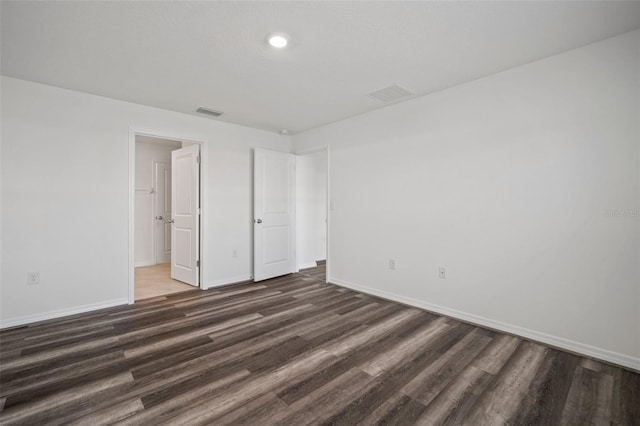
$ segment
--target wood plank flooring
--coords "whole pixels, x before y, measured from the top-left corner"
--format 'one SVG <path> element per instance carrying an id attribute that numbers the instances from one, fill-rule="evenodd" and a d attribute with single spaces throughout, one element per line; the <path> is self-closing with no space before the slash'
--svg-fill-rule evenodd
<path id="1" fill-rule="evenodd" d="M 326 282 L 326 260 L 320 260 L 316 262 L 318 267 L 305 269 L 300 270 L 299 274 L 303 276 L 303 278 L 313 278 L 321 281 Z"/>
<path id="2" fill-rule="evenodd" d="M 134 305 L 98 311 L 7 330 L 0 332 L 0 422 L 4 425 L 26 424 L 219 425 L 356 425 L 392 424 L 449 425 L 640 425 L 640 374 L 416 309 L 324 283 L 324 266 L 313 269 L 256 284 L 250 283 L 203 292 L 196 290 L 145 300 Z"/>

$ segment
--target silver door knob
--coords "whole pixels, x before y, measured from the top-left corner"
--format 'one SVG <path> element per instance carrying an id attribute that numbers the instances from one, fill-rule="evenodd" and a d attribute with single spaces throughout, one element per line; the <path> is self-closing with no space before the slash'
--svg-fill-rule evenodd
<path id="1" fill-rule="evenodd" d="M 155 219 L 158 220 L 163 220 L 163 217 L 161 216 L 156 216 Z"/>
<path id="2" fill-rule="evenodd" d="M 262 220 L 261 219 L 257 219 L 256 222 L 256 223 L 261 224 L 262 222 Z"/>
<path id="3" fill-rule="evenodd" d="M 174 223 L 174 219 L 170 219 L 167 223 Z"/>

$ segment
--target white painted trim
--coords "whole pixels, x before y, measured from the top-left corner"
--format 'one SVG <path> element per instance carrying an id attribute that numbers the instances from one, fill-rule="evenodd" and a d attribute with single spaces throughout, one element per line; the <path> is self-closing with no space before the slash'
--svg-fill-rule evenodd
<path id="1" fill-rule="evenodd" d="M 129 165 L 128 169 L 129 179 L 129 194 L 128 217 L 128 303 L 133 304 L 135 300 L 134 286 L 135 276 L 135 251 L 134 253 L 135 229 L 134 227 L 135 221 L 135 138 L 136 132 L 131 128 L 129 130 L 129 142 L 128 147 Z"/>
<path id="2" fill-rule="evenodd" d="M 157 248 L 158 239 L 155 218 L 160 215 L 160 216 L 164 215 L 164 211 L 158 212 L 157 198 L 158 196 L 158 183 L 157 181 L 158 177 L 156 173 L 158 164 L 163 164 L 167 166 L 171 169 L 171 161 L 153 161 L 151 182 L 152 181 L 153 186 L 152 203 L 152 213 L 151 218 L 152 248 L 153 264 L 167 263 L 159 260 L 160 256 L 159 256 Z M 166 187 L 165 189 L 165 195 L 166 193 Z"/>
<path id="3" fill-rule="evenodd" d="M 59 318 L 67 316 L 99 310 L 116 306 L 119 306 L 128 304 L 128 299 L 119 299 L 108 302 L 104 302 L 93 304 L 85 305 L 73 308 L 51 311 L 44 313 L 19 317 L 3 321 L 0 325 L 0 329 L 11 327 L 19 326 L 36 322 Z"/>
<path id="4" fill-rule="evenodd" d="M 200 218 L 200 255 L 199 286 L 203 291 L 207 288 L 204 282 L 205 273 L 207 266 L 206 255 L 209 251 L 208 238 L 204 238 L 208 231 L 208 220 L 207 215 L 208 209 L 207 198 L 208 178 L 208 139 L 203 135 L 180 135 L 176 135 L 171 132 L 131 126 L 129 130 L 129 197 L 128 220 L 128 265 L 129 269 L 128 280 L 128 303 L 132 305 L 135 301 L 134 285 L 135 277 L 134 227 L 135 215 L 135 136 L 139 135 L 192 143 L 200 145 L 200 207 L 201 211 Z"/>
<path id="5" fill-rule="evenodd" d="M 328 149 L 328 146 L 318 146 L 320 147 L 315 147 L 301 151 L 293 153 L 297 156 L 307 155 L 316 153 L 324 151 Z"/>
<path id="6" fill-rule="evenodd" d="M 293 250 L 293 267 L 292 273 L 296 273 L 300 271 L 297 266 L 298 262 L 297 231 L 297 188 L 297 155 L 289 153 L 287 154 L 292 157 L 293 161 L 293 176 L 292 188 L 290 189 L 290 193 L 293 198 L 292 205 L 292 213 L 290 217 L 291 221 L 293 234 L 292 241 L 294 247 Z M 255 265 L 253 274 L 255 278 L 255 276 Z M 254 231 L 255 233 L 255 226 Z"/>
<path id="7" fill-rule="evenodd" d="M 326 237 L 327 238 L 326 245 L 325 280 L 326 283 L 329 283 L 329 279 L 331 271 L 330 266 L 330 258 L 331 214 L 331 178 L 330 180 L 331 174 L 330 147 L 329 145 L 326 146 L 327 170 L 327 187 L 326 210 L 327 210 L 326 217 L 327 222 Z"/>
<path id="8" fill-rule="evenodd" d="M 232 284 L 237 284 L 253 280 L 253 275 L 242 275 L 239 276 L 228 278 L 217 280 L 210 283 L 208 285 L 205 289 L 209 289 L 217 287 L 224 286 Z"/>
<path id="9" fill-rule="evenodd" d="M 209 211 L 207 202 L 208 186 L 208 145 L 204 139 L 200 144 L 200 205 L 199 203 L 200 211 L 200 269 L 200 284 L 199 288 L 206 291 L 207 287 L 204 280 L 206 276 L 205 272 L 210 264 L 205 260 L 209 258 L 204 255 L 209 253 L 208 222 L 208 213 Z"/>
<path id="10" fill-rule="evenodd" d="M 317 267 L 317 264 L 314 260 L 314 262 L 305 263 L 298 265 L 298 272 L 300 269 L 304 269 Z"/>
<path id="11" fill-rule="evenodd" d="M 134 266 L 136 267 L 134 268 L 142 267 L 146 267 L 155 265 L 157 263 L 155 263 L 151 261 L 141 261 L 139 262 L 135 262 Z"/>
<path id="12" fill-rule="evenodd" d="M 465 321 L 529 339 L 573 352 L 640 371 L 640 358 L 633 357 L 571 340 L 503 322 L 426 302 L 353 283 L 333 277 L 331 277 L 330 282 L 343 287 L 380 297 Z"/>

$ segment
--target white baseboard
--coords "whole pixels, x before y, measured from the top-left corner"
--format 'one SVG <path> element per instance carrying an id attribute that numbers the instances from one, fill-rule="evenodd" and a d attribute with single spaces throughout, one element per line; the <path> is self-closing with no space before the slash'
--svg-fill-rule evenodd
<path id="1" fill-rule="evenodd" d="M 25 316 L 4 320 L 0 323 L 0 329 L 24 325 L 36 322 L 58 318 L 83 313 L 128 304 L 128 299 L 119 299 L 107 302 L 85 305 L 73 308 L 51 311 L 45 313 Z"/>
<path id="2" fill-rule="evenodd" d="M 135 268 L 140 267 L 144 267 L 153 266 L 156 264 L 150 261 L 138 261 L 140 262 L 135 262 L 134 266 Z"/>
<path id="3" fill-rule="evenodd" d="M 217 287 L 222 286 L 239 283 L 251 280 L 254 278 L 250 275 L 244 275 L 223 279 L 217 280 L 207 284 L 206 289 L 209 289 Z"/>
<path id="4" fill-rule="evenodd" d="M 314 261 L 315 262 L 303 263 L 299 265 L 298 266 L 298 270 L 304 269 L 317 267 L 318 266 L 316 262 Z"/>
<path id="5" fill-rule="evenodd" d="M 331 277 L 328 282 L 344 287 L 405 304 L 472 323 L 519 336 L 572 352 L 609 362 L 636 370 L 640 370 L 640 358 L 634 357 L 600 348 L 560 337 L 480 316 L 395 294 Z"/>

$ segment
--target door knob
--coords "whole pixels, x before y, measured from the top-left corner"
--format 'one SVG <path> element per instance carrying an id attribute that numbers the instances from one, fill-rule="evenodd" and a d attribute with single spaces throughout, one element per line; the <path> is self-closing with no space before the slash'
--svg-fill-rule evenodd
<path id="1" fill-rule="evenodd" d="M 161 216 L 156 216 L 155 219 L 158 220 L 163 220 L 163 217 Z"/>
<path id="2" fill-rule="evenodd" d="M 256 223 L 261 224 L 262 222 L 262 220 L 261 219 L 257 219 L 256 222 Z"/>
<path id="3" fill-rule="evenodd" d="M 174 223 L 174 219 L 170 219 L 167 223 Z"/>

